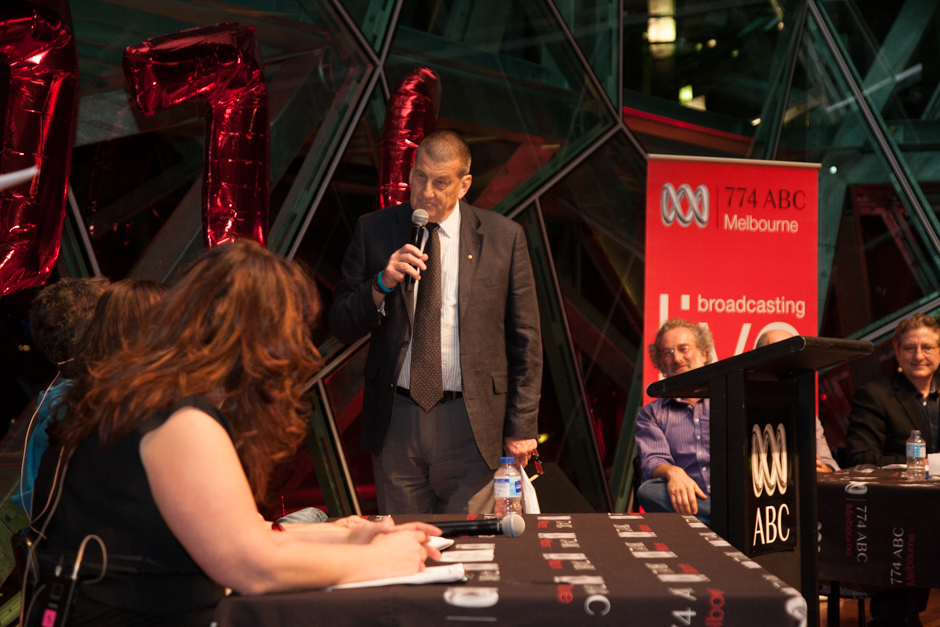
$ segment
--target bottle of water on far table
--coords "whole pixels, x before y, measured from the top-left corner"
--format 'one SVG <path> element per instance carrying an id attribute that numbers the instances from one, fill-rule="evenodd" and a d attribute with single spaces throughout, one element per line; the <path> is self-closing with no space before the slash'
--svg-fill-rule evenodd
<path id="1" fill-rule="evenodd" d="M 511 514 L 522 514 L 522 496 L 521 475 L 514 465 L 514 457 L 500 457 L 501 466 L 496 472 L 494 478 L 495 506 L 494 512 L 497 517 L 501 518 Z"/>
<path id="2" fill-rule="evenodd" d="M 926 444 L 919 430 L 912 430 L 909 438 L 906 443 L 907 467 L 907 478 L 911 480 L 922 480 L 926 478 L 927 470 Z"/>

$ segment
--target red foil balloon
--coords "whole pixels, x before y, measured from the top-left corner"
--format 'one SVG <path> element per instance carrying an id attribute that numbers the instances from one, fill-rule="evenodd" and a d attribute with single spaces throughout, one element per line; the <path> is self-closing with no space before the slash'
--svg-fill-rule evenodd
<path id="1" fill-rule="evenodd" d="M 202 194 L 204 236 L 205 246 L 210 247 L 240 238 L 250 238 L 264 244 L 268 219 L 269 154 L 267 93 L 260 52 L 252 29 L 233 24 L 220 24 L 153 38 L 125 50 L 123 63 L 125 75 L 138 106 L 144 115 L 153 115 L 174 105 L 198 98 L 206 100 L 212 108 L 206 122 L 204 174 Z"/>
<path id="2" fill-rule="evenodd" d="M 386 208 L 399 205 L 408 200 L 410 195 L 409 175 L 414 162 L 417 147 L 426 136 L 435 130 L 441 95 L 440 81 L 433 71 L 427 68 L 421 68 L 412 72 L 399 83 L 389 100 L 384 123 L 380 148 L 380 208 Z"/>
<path id="3" fill-rule="evenodd" d="M 32 3 L 3 0 L 0 10 L 0 62 L 9 66 L 10 83 L 7 101 L 0 109 L 6 111 L 0 154 L 0 175 L 36 166 L 40 171 L 32 180 L 0 191 L 0 295 L 43 284 L 50 274 L 58 256 L 70 167 L 77 89 L 78 67 L 76 44 L 68 17 L 67 4 L 59 11 Z"/>

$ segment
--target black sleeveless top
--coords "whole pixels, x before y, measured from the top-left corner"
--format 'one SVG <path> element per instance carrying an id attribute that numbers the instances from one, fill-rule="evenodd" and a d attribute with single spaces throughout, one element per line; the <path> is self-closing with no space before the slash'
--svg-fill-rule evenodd
<path id="1" fill-rule="evenodd" d="M 47 574 L 60 562 L 70 574 L 81 542 L 89 533 L 99 535 L 107 547 L 107 569 L 104 579 L 96 584 L 81 584 L 79 602 L 73 615 L 74 624 L 82 623 L 82 608 L 96 614 L 95 623 L 100 624 L 109 607 L 114 624 L 122 624 L 122 611 L 128 611 L 123 624 L 164 624 L 171 616 L 173 625 L 208 624 L 206 618 L 224 596 L 224 589 L 206 576 L 167 527 L 154 501 L 140 456 L 139 447 L 142 437 L 165 422 L 178 409 L 194 406 L 219 422 L 233 439 L 232 429 L 220 411 L 201 395 L 182 399 L 173 407 L 160 412 L 111 447 L 100 448 L 97 432 L 79 444 L 69 461 L 61 499 L 49 525 L 47 539 L 40 544 L 42 571 Z M 101 572 L 102 554 L 96 541 L 87 543 L 80 578 L 86 581 L 97 577 Z M 59 451 L 49 449 L 50 459 L 53 468 Z M 152 614 L 152 620 L 140 620 Z"/>

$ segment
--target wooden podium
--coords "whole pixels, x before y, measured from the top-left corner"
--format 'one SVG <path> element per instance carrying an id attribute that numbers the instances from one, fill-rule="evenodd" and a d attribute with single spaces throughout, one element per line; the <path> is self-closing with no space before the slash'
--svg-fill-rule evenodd
<path id="1" fill-rule="evenodd" d="M 874 352 L 873 344 L 861 341 L 797 336 L 650 384 L 646 392 L 652 397 L 710 398 L 710 446 L 712 517 L 711 528 L 733 546 L 800 591 L 808 604 L 808 625 L 819 625 L 815 448 L 815 371 Z"/>

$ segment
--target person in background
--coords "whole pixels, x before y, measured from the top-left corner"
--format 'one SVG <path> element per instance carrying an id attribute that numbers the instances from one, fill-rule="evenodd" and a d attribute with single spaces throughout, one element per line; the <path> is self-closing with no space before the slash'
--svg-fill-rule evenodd
<path id="1" fill-rule="evenodd" d="M 934 318 L 923 314 L 917 314 L 901 321 L 895 329 L 893 346 L 898 365 L 897 371 L 860 387 L 854 392 L 847 433 L 847 454 L 850 465 L 869 464 L 880 466 L 897 463 L 906 463 L 906 442 L 912 430 L 921 430 L 929 453 L 936 453 L 940 444 L 938 389 L 934 376 L 940 363 L 940 326 Z"/>
<path id="2" fill-rule="evenodd" d="M 906 442 L 912 430 L 920 430 L 927 445 L 928 454 L 938 452 L 939 422 L 938 390 L 935 374 L 940 362 L 940 326 L 934 318 L 923 314 L 916 314 L 900 321 L 894 332 L 893 347 L 898 364 L 897 371 L 859 387 L 854 393 L 847 434 L 847 457 L 850 465 L 871 464 L 880 466 L 906 462 Z M 873 595 L 870 606 L 873 627 L 920 625 L 916 615 L 909 616 L 910 609 L 919 614 L 926 609 L 930 589 L 916 588 L 886 591 Z"/>
<path id="3" fill-rule="evenodd" d="M 436 528 L 419 522 L 397 527 L 387 518 L 380 523 L 349 519 L 336 523 L 290 525 L 288 532 L 262 520 L 256 504 L 268 496 L 269 478 L 275 465 L 290 458 L 305 438 L 307 407 L 302 387 L 322 364 L 310 335 L 320 309 L 313 280 L 296 264 L 279 258 L 257 243 L 244 240 L 212 248 L 195 261 L 153 310 L 152 324 L 134 341 L 89 369 L 87 394 L 69 393 L 66 413 L 50 429 L 51 442 L 62 449 L 57 463 L 52 447 L 44 455 L 43 470 L 58 464 L 63 468 L 50 481 L 42 471 L 35 491 L 53 505 L 32 525 L 45 535 L 38 548 L 42 585 L 49 585 L 58 566 L 70 572 L 82 550 L 81 584 L 69 625 L 208 625 L 227 587 L 241 594 L 259 594 L 411 574 L 423 569 L 425 559 L 441 556 L 425 544 Z M 25 625 L 38 625 L 44 619 L 35 598 L 24 604 Z"/>
<path id="4" fill-rule="evenodd" d="M 840 467 L 834 459 L 825 437 L 824 431 L 818 416 L 816 416 L 815 425 L 816 423 L 816 471 L 820 473 L 828 473 L 840 470 Z M 754 348 L 758 348 L 793 337 L 795 336 L 786 330 L 776 329 L 765 332 L 759 338 Z"/>
<path id="5" fill-rule="evenodd" d="M 91 322 L 97 301 L 108 284 L 107 278 L 64 278 L 42 289 L 33 301 L 30 313 L 30 330 L 33 341 L 48 360 L 58 366 L 59 372 L 48 389 L 38 395 L 36 411 L 28 428 L 26 444 L 21 470 L 21 482 L 11 499 L 26 512 L 30 512 L 34 479 L 38 470 L 42 454 L 48 444 L 45 427 L 67 391 L 78 369 L 74 359 L 77 344 Z"/>
<path id="6" fill-rule="evenodd" d="M 652 401 L 641 409 L 636 423 L 635 432 L 644 482 L 637 491 L 638 501 L 646 512 L 675 512 L 695 515 L 706 525 L 710 524 L 711 504 L 710 495 L 709 399 L 690 398 L 686 399 L 662 398 Z M 649 346 L 649 354 L 654 365 L 667 377 L 701 367 L 711 362 L 714 343 L 709 329 L 679 318 L 671 318 L 664 323 L 658 332 L 654 343 Z"/>
<path id="7" fill-rule="evenodd" d="M 538 406 L 542 381 L 542 354 L 538 303 L 525 234 L 519 224 L 496 213 L 472 207 L 463 199 L 471 185 L 471 152 L 465 141 L 453 131 L 439 130 L 427 136 L 419 146 L 410 175 L 411 202 L 361 216 L 347 250 L 330 315 L 330 327 L 339 342 L 351 343 L 371 333 L 365 369 L 361 448 L 371 453 L 379 513 L 493 513 L 493 475 L 501 455 L 511 456 L 523 468 L 536 449 Z M 430 217 L 423 251 L 408 243 L 413 211 L 421 209 Z M 405 289 L 406 276 L 416 279 L 413 292 Z"/>
<path id="8" fill-rule="evenodd" d="M 88 389 L 90 368 L 127 346 L 136 338 L 138 331 L 146 325 L 151 309 L 167 290 L 166 286 L 151 281 L 139 280 L 123 280 L 106 287 L 97 301 L 91 321 L 75 347 L 70 370 L 72 375 L 63 391 L 83 395 Z M 32 491 L 42 456 L 48 446 L 47 428 L 52 417 L 63 408 L 58 402 L 36 425 L 26 447 L 24 469 L 20 482 L 24 489 L 24 509 L 31 514 Z"/>

